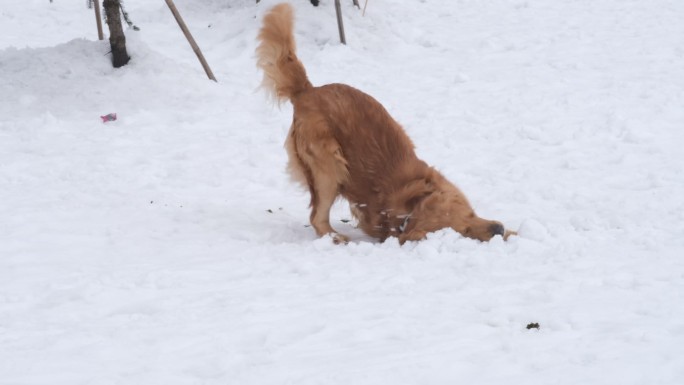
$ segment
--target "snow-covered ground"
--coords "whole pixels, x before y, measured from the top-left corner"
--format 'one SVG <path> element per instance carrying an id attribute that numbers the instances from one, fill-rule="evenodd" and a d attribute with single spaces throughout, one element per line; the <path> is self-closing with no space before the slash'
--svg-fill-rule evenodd
<path id="1" fill-rule="evenodd" d="M 299 54 L 313 83 L 346 82 L 378 98 L 413 137 L 418 154 L 460 186 L 483 217 L 501 220 L 521 236 L 482 244 L 445 230 L 424 241 L 400 246 L 394 238 L 379 244 L 354 229 L 344 201 L 334 207 L 333 226 L 354 239 L 344 247 L 316 237 L 308 225 L 307 192 L 288 182 L 282 145 L 292 115 L 289 104 L 275 109 L 257 89 L 260 80 L 253 54 L 261 17 L 274 0 L 180 0 L 176 2 L 219 81 L 209 82 L 163 1 L 126 1 L 127 10 L 140 31 L 126 31 L 131 64 L 119 70 L 111 69 L 108 41 L 96 41 L 95 17 L 83 1 L 3 0 L 0 9 L 0 385 L 307 384 L 372 385 L 403 384 L 684 384 L 684 2 L 680 0 L 460 0 L 456 1 L 370 0 L 365 17 L 346 0 L 342 1 L 348 46 L 339 44 L 332 0 L 314 9 L 307 0 L 291 0 L 296 9 Z M 119 120 L 103 124 L 99 116 L 116 112 Z"/>

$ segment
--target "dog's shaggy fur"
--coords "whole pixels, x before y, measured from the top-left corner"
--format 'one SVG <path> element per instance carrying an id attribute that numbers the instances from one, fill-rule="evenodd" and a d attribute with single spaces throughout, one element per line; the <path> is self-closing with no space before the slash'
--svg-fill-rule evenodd
<path id="1" fill-rule="evenodd" d="M 308 80 L 305 69 L 297 57 L 293 32 L 293 10 L 289 4 L 278 4 L 266 14 L 258 37 L 257 66 L 264 71 L 263 85 L 280 102 L 290 99 L 294 108 L 293 122 L 285 144 L 289 158 L 288 168 L 293 178 L 309 188 L 311 199 L 310 222 L 319 236 L 331 235 L 336 243 L 346 242 L 349 238 L 336 232 L 330 225 L 329 211 L 336 198 L 341 195 L 349 201 L 354 216 L 358 219 L 360 228 L 366 233 L 381 240 L 391 236 L 398 237 L 400 242 L 423 239 L 427 233 L 444 228 L 451 228 L 465 236 L 485 241 L 496 235 L 507 236 L 501 223 L 480 218 L 476 215 L 462 192 L 437 171 L 415 156 L 413 144 L 402 128 L 374 98 L 352 87 L 342 84 L 330 84 L 315 88 Z"/>

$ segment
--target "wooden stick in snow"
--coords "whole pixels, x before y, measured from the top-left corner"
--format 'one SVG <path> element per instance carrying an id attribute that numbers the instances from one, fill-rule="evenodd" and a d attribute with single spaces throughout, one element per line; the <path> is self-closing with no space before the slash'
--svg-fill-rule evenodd
<path id="1" fill-rule="evenodd" d="M 346 45 L 346 41 L 344 31 L 341 9 L 340 0 L 335 0 L 335 5 L 337 17 L 338 26 L 341 43 Z"/>
<path id="2" fill-rule="evenodd" d="M 176 7 L 172 0 L 165 0 L 167 4 L 174 16 L 185 36 L 199 60 L 209 79 L 217 81 L 212 72 L 201 51 L 183 20 Z"/>
<path id="3" fill-rule="evenodd" d="M 99 41 L 104 39 L 102 23 L 101 19 L 100 4 L 99 0 L 94 0 L 94 4 L 96 21 L 98 33 L 98 37 Z"/>
<path id="4" fill-rule="evenodd" d="M 363 18 L 365 15 L 366 9 L 368 2 L 368 0 L 365 0 L 364 9 L 363 7 L 362 16 Z"/>

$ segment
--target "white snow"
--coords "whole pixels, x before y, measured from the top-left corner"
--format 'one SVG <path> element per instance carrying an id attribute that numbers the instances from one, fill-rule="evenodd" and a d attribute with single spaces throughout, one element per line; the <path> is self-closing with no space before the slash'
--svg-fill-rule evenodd
<path id="1" fill-rule="evenodd" d="M 462 188 L 480 214 L 520 230 L 520 236 L 481 244 L 444 229 L 422 242 L 399 245 L 395 238 L 380 244 L 355 230 L 344 201 L 334 207 L 333 226 L 354 240 L 344 247 L 316 237 L 308 224 L 308 193 L 287 180 L 283 143 L 291 118 L 291 106 L 273 107 L 257 89 L 260 82 L 253 53 L 262 16 L 275 0 L 179 0 L 175 1 L 219 81 L 209 82 L 163 1 L 126 1 L 127 10 L 140 31 L 126 30 L 132 62 L 122 69 L 111 69 L 108 41 L 96 41 L 95 17 L 84 1 L 4 0 L 0 10 L 0 385 L 202 384 L 521 384 L 684 384 L 684 2 L 677 0 L 490 0 L 428 1 L 370 0 L 365 18 L 347 0 L 342 1 L 348 46 L 339 44 L 332 0 L 314 9 L 307 0 L 291 0 L 296 9 L 298 53 L 315 85 L 342 81 L 373 95 L 401 122 L 416 144 L 418 154 Z M 119 120 L 103 124 L 99 116 L 116 112 Z"/>

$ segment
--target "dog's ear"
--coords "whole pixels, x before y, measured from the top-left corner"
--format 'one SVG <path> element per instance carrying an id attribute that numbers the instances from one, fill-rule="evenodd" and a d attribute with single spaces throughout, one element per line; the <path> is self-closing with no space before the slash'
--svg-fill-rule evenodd
<path id="1" fill-rule="evenodd" d="M 417 204 L 414 204 L 413 209 L 399 237 L 399 241 L 402 245 L 407 241 L 416 241 L 424 239 L 427 233 L 435 231 L 444 226 L 438 226 L 439 220 L 434 212 L 439 203 L 441 197 L 429 191 L 425 191 L 419 198 Z"/>
<path id="2" fill-rule="evenodd" d="M 435 191 L 434 184 L 428 179 L 419 179 L 408 182 L 401 190 L 395 192 L 391 195 L 391 199 L 387 204 L 392 207 L 400 208 L 409 212 L 413 211 L 418 204 L 426 197 Z"/>

